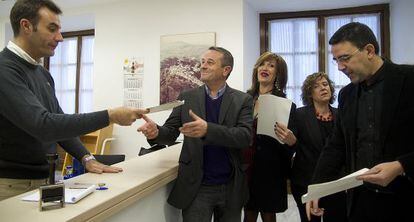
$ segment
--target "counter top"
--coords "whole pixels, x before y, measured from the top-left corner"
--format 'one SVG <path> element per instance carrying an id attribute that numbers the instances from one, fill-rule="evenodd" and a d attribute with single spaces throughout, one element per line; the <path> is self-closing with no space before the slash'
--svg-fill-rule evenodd
<path id="1" fill-rule="evenodd" d="M 39 212 L 38 202 L 26 202 L 21 200 L 22 197 L 37 191 L 33 191 L 1 201 L 0 202 L 0 209 L 1 221 L 39 221 L 43 222 L 52 221 L 98 221 L 103 220 L 118 212 L 153 192 L 159 188 L 174 180 L 177 176 L 178 164 L 178 160 L 182 143 L 142 156 L 137 157 L 115 165 L 123 168 L 123 172 L 115 174 L 94 174 L 88 173 L 68 180 L 68 182 L 89 183 L 97 184 L 100 183 L 105 183 L 109 190 L 98 190 L 81 200 L 75 204 L 68 204 L 63 208 Z"/>

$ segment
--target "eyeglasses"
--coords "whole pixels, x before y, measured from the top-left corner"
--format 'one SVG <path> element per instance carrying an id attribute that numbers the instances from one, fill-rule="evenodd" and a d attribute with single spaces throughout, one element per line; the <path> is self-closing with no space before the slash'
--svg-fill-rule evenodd
<path id="1" fill-rule="evenodd" d="M 358 48 L 350 54 L 346 55 L 339 56 L 338 58 L 333 58 L 332 62 L 335 66 L 336 65 L 340 63 L 342 64 L 347 62 L 358 52 L 360 52 L 360 49 Z"/>

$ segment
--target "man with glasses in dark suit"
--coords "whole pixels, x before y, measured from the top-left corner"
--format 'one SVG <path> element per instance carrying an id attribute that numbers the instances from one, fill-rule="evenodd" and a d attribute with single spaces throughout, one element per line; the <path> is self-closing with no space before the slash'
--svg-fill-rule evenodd
<path id="1" fill-rule="evenodd" d="M 414 93 L 414 67 L 407 65 L 397 65 L 379 56 L 379 45 L 371 29 L 366 25 L 354 22 L 342 26 L 332 37 L 329 42 L 332 47 L 332 54 L 338 65 L 338 69 L 350 78 L 351 82 L 340 91 L 338 99 L 339 104 L 337 117 L 333 135 L 323 150 L 315 170 L 313 182 L 317 183 L 331 181 L 344 164 L 348 174 L 363 168 L 370 168 L 370 170 L 357 178 L 364 181 L 364 185 L 348 191 L 347 196 L 349 221 L 376 221 L 413 221 L 410 217 L 412 208 L 409 204 L 414 198 L 414 185 L 412 179 L 414 175 L 414 146 L 411 140 L 414 123 L 414 105 L 413 101 Z M 307 203 L 307 214 L 321 215 L 324 211 L 318 207 L 318 199 Z"/>

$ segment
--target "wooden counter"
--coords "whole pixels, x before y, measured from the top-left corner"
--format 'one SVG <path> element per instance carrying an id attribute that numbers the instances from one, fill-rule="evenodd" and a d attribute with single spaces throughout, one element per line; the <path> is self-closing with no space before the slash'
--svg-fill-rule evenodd
<path id="1" fill-rule="evenodd" d="M 41 222 L 54 221 L 102 221 L 129 207 L 137 202 L 142 198 L 147 197 L 161 188 L 165 189 L 166 185 L 175 179 L 177 175 L 178 164 L 178 160 L 181 149 L 181 143 L 143 156 L 134 158 L 115 165 L 123 168 L 124 172 L 116 174 L 86 174 L 70 179 L 69 182 L 92 183 L 105 183 L 109 190 L 96 191 L 75 204 L 66 204 L 65 208 L 39 212 L 38 202 L 27 202 L 21 201 L 21 197 L 29 194 L 35 191 L 29 192 L 0 202 L 0 220 L 5 222 L 12 221 L 37 221 Z M 133 221 L 144 221 L 136 218 L 129 218 Z M 149 212 L 147 213 L 158 214 L 163 212 Z M 162 202 L 161 204 L 165 204 L 165 198 Z"/>

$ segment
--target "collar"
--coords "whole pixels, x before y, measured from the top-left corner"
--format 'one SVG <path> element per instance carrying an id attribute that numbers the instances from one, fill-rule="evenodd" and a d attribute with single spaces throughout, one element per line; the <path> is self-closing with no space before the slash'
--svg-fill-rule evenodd
<path id="1" fill-rule="evenodd" d="M 388 63 L 387 60 L 383 60 L 383 64 L 382 65 L 372 77 L 368 79 L 361 83 L 361 86 L 365 88 L 375 85 L 383 80 L 385 76 L 385 67 L 386 67 Z"/>
<path id="2" fill-rule="evenodd" d="M 209 86 L 205 85 L 205 90 L 208 96 L 212 99 L 213 99 L 213 100 L 218 98 L 222 96 L 224 93 L 226 89 L 227 84 L 225 83 L 218 91 L 217 95 L 216 97 L 212 97 L 211 94 L 211 90 L 207 87 Z"/>
<path id="3" fill-rule="evenodd" d="M 9 40 L 7 47 L 7 48 L 15 54 L 31 64 L 36 65 L 40 65 L 40 62 L 39 62 L 34 59 L 26 52 L 16 44 L 14 42 L 10 41 Z"/>

